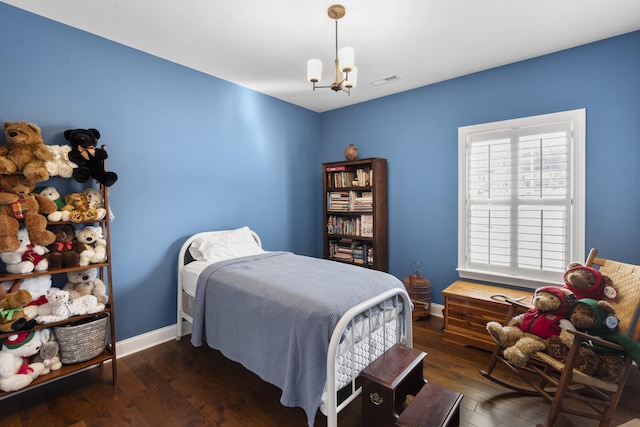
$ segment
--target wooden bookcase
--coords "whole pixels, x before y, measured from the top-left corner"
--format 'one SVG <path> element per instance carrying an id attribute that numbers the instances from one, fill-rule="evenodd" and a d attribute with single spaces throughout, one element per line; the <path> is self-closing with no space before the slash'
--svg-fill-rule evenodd
<path id="1" fill-rule="evenodd" d="M 382 158 L 368 158 L 359 160 L 327 163 L 323 163 L 323 224 L 324 258 L 384 271 L 388 271 L 388 225 L 387 160 Z"/>

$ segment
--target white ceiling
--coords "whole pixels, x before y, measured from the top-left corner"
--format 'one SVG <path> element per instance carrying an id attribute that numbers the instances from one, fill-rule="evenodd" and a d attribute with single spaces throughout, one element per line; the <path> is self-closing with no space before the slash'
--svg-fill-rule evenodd
<path id="1" fill-rule="evenodd" d="M 317 112 L 322 112 L 362 102 L 475 72 L 557 51 L 640 29 L 640 0 L 388 0 L 184 0 L 4 0 L 9 4 L 185 66 L 258 91 Z M 323 61 L 323 78 L 320 85 L 333 82 L 333 62 L 335 55 L 335 22 L 327 16 L 327 8 L 337 2 L 345 6 L 347 15 L 339 21 L 339 46 L 353 46 L 358 70 L 358 85 L 349 96 L 326 89 L 313 90 L 306 80 L 306 61 L 316 57 Z M 371 82 L 396 75 L 401 78 L 382 86 L 373 86 Z"/>

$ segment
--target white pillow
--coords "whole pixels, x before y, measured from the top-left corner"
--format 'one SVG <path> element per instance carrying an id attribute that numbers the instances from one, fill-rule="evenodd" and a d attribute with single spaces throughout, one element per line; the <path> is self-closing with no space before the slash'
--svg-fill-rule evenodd
<path id="1" fill-rule="evenodd" d="M 257 255 L 265 252 L 258 244 L 254 238 L 250 229 L 246 226 L 238 229 L 218 232 L 213 234 L 196 238 L 189 247 L 189 251 L 194 260 L 205 260 L 213 263 L 244 256 Z"/>

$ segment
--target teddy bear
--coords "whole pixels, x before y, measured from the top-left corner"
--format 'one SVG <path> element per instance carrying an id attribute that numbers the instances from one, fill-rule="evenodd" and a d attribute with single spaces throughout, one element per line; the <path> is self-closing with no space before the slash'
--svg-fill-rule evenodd
<path id="1" fill-rule="evenodd" d="M 0 282 L 0 296 L 23 289 L 29 292 L 31 296 L 31 302 L 22 309 L 28 319 L 33 319 L 40 314 L 48 314 L 43 312 L 42 306 L 47 303 L 46 297 L 47 293 L 56 288 L 52 288 L 52 279 L 51 275 L 40 275 L 17 280 Z"/>
<path id="2" fill-rule="evenodd" d="M 51 314 L 47 315 L 40 315 L 35 318 L 38 323 L 49 323 L 61 321 L 73 316 L 78 315 L 93 314 L 101 311 L 105 309 L 105 304 L 99 303 L 94 295 L 84 295 L 72 300 L 69 299 L 69 291 L 59 290 L 47 294 L 47 299 L 51 308 Z"/>
<path id="3" fill-rule="evenodd" d="M 575 262 L 569 264 L 564 274 L 564 287 L 573 292 L 577 299 L 582 299 L 587 298 L 596 300 L 605 299 L 616 301 L 617 296 L 617 290 L 611 278 L 597 269 L 591 267 L 585 266 L 580 263 Z"/>
<path id="4" fill-rule="evenodd" d="M 93 127 L 88 129 L 70 129 L 64 131 L 64 137 L 69 143 L 72 149 L 69 153 L 69 160 L 78 165 L 73 172 L 73 178 L 80 183 L 85 183 L 92 177 L 98 182 L 108 187 L 114 184 L 117 179 L 117 174 L 110 171 L 105 171 L 104 166 L 104 162 L 108 156 L 105 149 L 97 147 L 97 142 L 100 137 L 99 131 Z"/>
<path id="5" fill-rule="evenodd" d="M 44 162 L 50 177 L 51 176 L 59 176 L 63 178 L 71 178 L 73 173 L 73 169 L 77 167 L 76 163 L 71 162 L 68 155 L 72 148 L 68 145 L 46 145 L 51 154 L 51 160 Z"/>
<path id="6" fill-rule="evenodd" d="M 615 310 L 608 301 L 585 298 L 577 301 L 574 305 L 569 318 L 575 329 L 621 345 L 632 357 L 636 364 L 640 363 L 640 343 L 618 332 L 617 327 L 619 322 L 615 315 Z M 580 350 L 577 369 L 585 373 L 596 377 L 608 382 L 617 382 L 624 374 L 624 355 L 607 347 L 596 344 L 592 341 L 584 342 Z M 564 363 L 570 347 L 574 338 L 573 334 L 568 334 L 572 339 L 568 342 L 560 342 L 556 339 L 548 350 L 549 355 Z M 587 355 L 591 358 L 595 358 L 595 362 L 585 366 L 584 362 L 580 359 Z"/>
<path id="7" fill-rule="evenodd" d="M 75 235 L 77 240 L 89 247 L 94 251 L 90 259 L 91 264 L 101 263 L 107 261 L 106 245 L 106 241 L 103 237 L 102 227 L 98 226 L 87 226 L 75 230 Z"/>
<path id="8" fill-rule="evenodd" d="M 52 276 L 50 275 L 40 275 L 21 279 L 17 279 L 13 281 L 0 283 L 1 287 L 5 288 L 10 292 L 21 289 L 29 292 L 31 296 L 31 301 L 23 310 L 28 319 L 33 319 L 40 314 L 45 314 L 42 309 L 43 305 L 47 303 L 46 294 L 52 290 Z"/>
<path id="9" fill-rule="evenodd" d="M 91 208 L 87 199 L 83 193 L 71 193 L 64 197 L 65 205 L 61 210 L 64 212 L 68 212 L 69 216 L 69 221 L 76 223 L 96 221 L 98 216 L 98 212 L 96 208 Z"/>
<path id="10" fill-rule="evenodd" d="M 89 208 L 93 208 L 97 210 L 97 215 L 96 220 L 101 220 L 105 218 L 108 211 L 105 209 L 105 205 L 103 193 L 99 190 L 91 188 L 87 188 L 82 193 L 85 197 L 88 203 Z M 112 218 L 109 219 L 112 220 Z"/>
<path id="11" fill-rule="evenodd" d="M 57 210 L 51 213 L 47 216 L 47 220 L 50 222 L 70 221 L 70 211 L 62 211 L 62 209 L 66 204 L 64 199 L 56 188 L 52 186 L 48 187 L 36 187 L 33 193 L 36 193 L 51 200 L 56 204 Z"/>
<path id="12" fill-rule="evenodd" d="M 42 330 L 33 330 L 20 332 L 11 335 L 4 340 L 0 353 L 0 390 L 7 392 L 19 390 L 27 386 L 43 372 L 45 368 L 43 363 L 39 362 L 29 363 L 29 358 L 38 353 L 42 345 Z"/>
<path id="13" fill-rule="evenodd" d="M 40 129 L 36 124 L 20 121 L 18 122 L 5 122 L 4 127 L 6 143 L 0 146 L 0 174 L 10 175 L 16 173 L 21 173 L 30 180 L 37 182 L 45 181 L 49 179 L 49 174 L 46 167 L 45 162 L 51 160 L 51 153 L 44 143 Z"/>
<path id="14" fill-rule="evenodd" d="M 84 295 L 94 295 L 99 303 L 106 304 L 108 303 L 108 297 L 106 285 L 98 276 L 98 268 L 93 268 L 89 269 L 72 271 L 67 273 L 68 282 L 63 286 L 62 290 L 68 291 L 70 300 L 73 300 Z"/>
<path id="15" fill-rule="evenodd" d="M 44 365 L 44 369 L 41 373 L 41 375 L 45 375 L 52 371 L 60 369 L 62 366 L 59 355 L 59 345 L 50 329 L 42 329 L 41 332 L 42 344 L 39 352 L 32 356 L 30 360 L 31 363 L 35 363 L 39 362 Z"/>
<path id="16" fill-rule="evenodd" d="M 46 248 L 50 251 L 46 254 L 49 264 L 49 269 L 56 269 L 88 265 L 93 252 L 89 247 L 75 239 L 75 228 L 70 224 L 53 224 L 48 226 L 55 236 L 55 241 Z"/>
<path id="17" fill-rule="evenodd" d="M 487 322 L 486 329 L 496 342 L 505 347 L 503 354 L 506 360 L 518 367 L 524 367 L 530 356 L 539 351 L 545 350 L 547 346 L 546 341 L 551 336 L 560 335 L 563 329 L 572 328 L 570 322 L 566 319 L 575 297 L 568 289 L 555 286 L 544 286 L 536 289 L 532 298 L 532 308 L 510 320 L 506 327 L 495 321 Z"/>
<path id="18" fill-rule="evenodd" d="M 35 271 L 46 271 L 48 268 L 48 262 L 45 256 L 47 249 L 41 245 L 36 245 L 30 242 L 26 228 L 19 228 L 17 236 L 22 245 L 14 252 L 6 252 L 0 253 L 0 258 L 5 264 L 5 268 L 8 273 L 17 274 L 29 273 Z"/>
<path id="19" fill-rule="evenodd" d="M 15 252 L 20 246 L 20 241 L 17 236 L 20 222 L 23 222 L 27 230 L 30 241 L 35 244 L 45 246 L 55 241 L 55 235 L 46 229 L 47 223 L 46 215 L 53 212 L 57 209 L 55 203 L 45 197 L 32 193 L 35 187 L 35 182 L 21 175 L 0 175 L 0 252 Z"/>
<path id="20" fill-rule="evenodd" d="M 36 323 L 33 319 L 28 319 L 23 310 L 24 307 L 31 302 L 31 296 L 29 292 L 25 290 L 18 290 L 15 292 L 7 293 L 0 301 L 0 332 L 12 332 L 32 329 Z"/>

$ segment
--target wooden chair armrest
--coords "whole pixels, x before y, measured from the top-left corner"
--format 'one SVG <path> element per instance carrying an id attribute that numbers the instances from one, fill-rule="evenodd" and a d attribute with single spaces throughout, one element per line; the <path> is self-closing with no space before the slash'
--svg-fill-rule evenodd
<path id="1" fill-rule="evenodd" d="M 524 312 L 531 308 L 531 306 L 523 303 L 519 301 L 510 299 L 506 301 L 511 304 L 506 316 L 505 323 L 506 324 L 514 317 L 519 313 Z"/>
<path id="2" fill-rule="evenodd" d="M 600 337 L 594 336 L 584 332 L 573 330 L 566 330 L 572 334 L 582 342 L 588 341 L 594 344 L 600 345 L 618 351 L 625 352 L 625 349 L 620 345 L 604 339 Z"/>

